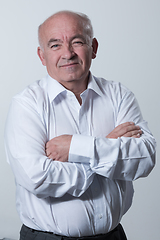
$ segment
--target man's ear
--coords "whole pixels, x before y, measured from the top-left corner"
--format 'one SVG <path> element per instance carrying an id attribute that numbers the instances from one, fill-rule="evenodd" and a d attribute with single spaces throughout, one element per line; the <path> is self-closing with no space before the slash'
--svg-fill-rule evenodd
<path id="1" fill-rule="evenodd" d="M 37 49 L 37 53 L 43 65 L 46 66 L 46 63 L 43 50 L 39 47 Z"/>
<path id="2" fill-rule="evenodd" d="M 93 47 L 92 55 L 92 59 L 95 59 L 96 58 L 96 54 L 98 49 L 98 42 L 96 38 L 93 38 L 92 43 L 92 49 Z"/>

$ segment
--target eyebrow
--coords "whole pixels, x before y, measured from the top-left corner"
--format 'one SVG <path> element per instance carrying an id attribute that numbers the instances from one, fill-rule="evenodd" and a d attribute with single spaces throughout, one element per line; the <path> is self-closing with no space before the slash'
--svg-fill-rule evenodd
<path id="1" fill-rule="evenodd" d="M 59 39 L 52 38 L 48 41 L 48 45 L 47 43 L 48 47 L 53 43 L 56 42 L 63 42 Z"/>
<path id="2" fill-rule="evenodd" d="M 86 39 L 83 35 L 79 34 L 76 35 L 71 38 L 71 41 L 77 38 L 79 38 L 85 41 L 86 41 Z"/>

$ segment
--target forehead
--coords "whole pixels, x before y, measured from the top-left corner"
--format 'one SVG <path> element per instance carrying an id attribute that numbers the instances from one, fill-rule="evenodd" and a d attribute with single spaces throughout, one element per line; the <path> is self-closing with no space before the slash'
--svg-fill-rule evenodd
<path id="1" fill-rule="evenodd" d="M 47 20 L 42 29 L 43 33 L 43 38 L 46 40 L 50 40 L 48 39 L 52 37 L 59 38 L 69 38 L 73 36 L 74 35 L 80 34 L 83 35 L 84 33 L 83 25 L 81 19 L 77 16 L 76 15 L 60 14 L 61 15 L 54 16 Z"/>

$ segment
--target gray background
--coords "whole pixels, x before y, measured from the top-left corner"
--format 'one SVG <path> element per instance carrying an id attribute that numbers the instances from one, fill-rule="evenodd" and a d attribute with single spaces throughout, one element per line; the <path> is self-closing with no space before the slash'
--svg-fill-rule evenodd
<path id="1" fill-rule="evenodd" d="M 91 18 L 94 28 L 95 35 L 99 42 L 99 48 L 97 58 L 93 60 L 92 71 L 96 76 L 103 77 L 110 80 L 120 81 L 135 93 L 141 108 L 144 118 L 148 121 L 150 129 L 159 143 L 160 141 L 160 107 L 159 92 L 160 70 L 160 0 L 83 0 L 79 1 L 71 0 L 9 0 L 0 0 L 0 99 L 1 120 L 0 129 L 0 150 L 1 154 L 0 181 L 0 187 L 1 191 L 0 200 L 0 238 L 7 237 L 18 239 L 21 224 L 15 208 L 15 193 L 14 178 L 9 166 L 6 162 L 3 140 L 4 125 L 10 101 L 13 95 L 22 90 L 26 86 L 36 80 L 41 78 L 46 75 L 46 70 L 41 64 L 36 54 L 37 42 L 37 28 L 39 24 L 54 12 L 65 9 L 78 11 L 86 13 Z M 160 178 L 158 170 L 160 166 L 159 161 L 160 148 L 158 143 L 157 150 L 157 165 L 148 178 L 138 180 L 134 182 L 135 194 L 133 205 L 129 212 L 125 215 L 122 222 L 127 233 L 129 240 L 160 240 L 160 191 L 159 184 Z"/>

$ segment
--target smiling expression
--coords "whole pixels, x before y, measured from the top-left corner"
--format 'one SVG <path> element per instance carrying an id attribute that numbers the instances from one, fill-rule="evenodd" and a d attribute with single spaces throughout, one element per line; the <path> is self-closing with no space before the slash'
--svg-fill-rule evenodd
<path id="1" fill-rule="evenodd" d="M 92 59 L 95 58 L 95 54 L 97 50 L 96 39 L 93 39 L 93 41 L 89 41 L 84 31 L 82 23 L 79 18 L 76 14 L 58 14 L 53 16 L 49 19 L 42 25 L 41 34 L 41 47 L 38 48 L 38 54 L 41 60 L 43 65 L 45 65 L 50 76 L 59 82 L 66 87 L 70 83 L 87 82 L 88 78 L 89 71 Z"/>

